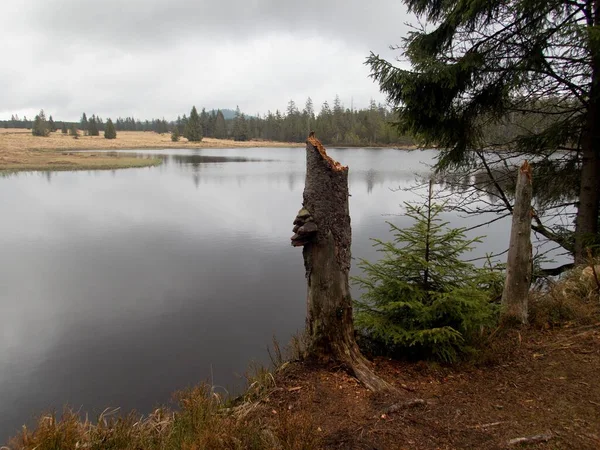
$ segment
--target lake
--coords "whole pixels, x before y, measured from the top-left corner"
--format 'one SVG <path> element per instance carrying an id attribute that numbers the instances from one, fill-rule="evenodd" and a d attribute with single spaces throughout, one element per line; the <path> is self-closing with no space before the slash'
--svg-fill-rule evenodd
<path id="1" fill-rule="evenodd" d="M 306 313 L 304 268 L 300 249 L 291 247 L 292 223 L 301 206 L 305 167 L 304 148 L 258 148 L 254 149 L 215 149 L 136 152 L 141 155 L 165 155 L 161 167 L 91 172 L 20 173 L 0 178 L 0 307 L 3 315 L 0 336 L 0 443 L 4 443 L 24 423 L 46 410 L 59 410 L 67 403 L 93 417 L 109 406 L 148 412 L 153 406 L 167 403 L 174 391 L 207 380 L 221 392 L 238 390 L 243 384 L 241 376 L 251 360 L 268 363 L 267 348 L 275 335 L 282 344 L 303 327 Z M 375 258 L 369 237 L 389 238 L 387 219 L 401 226 L 409 222 L 401 214 L 401 203 L 416 196 L 396 189 L 412 185 L 416 174 L 427 175 L 434 152 L 408 152 L 390 149 L 330 149 L 329 154 L 350 168 L 350 209 L 353 232 L 353 257 Z M 477 254 L 504 250 L 508 242 L 508 224 L 504 220 L 476 232 L 490 236 Z M 468 221 L 451 216 L 452 224 L 465 225 Z"/>

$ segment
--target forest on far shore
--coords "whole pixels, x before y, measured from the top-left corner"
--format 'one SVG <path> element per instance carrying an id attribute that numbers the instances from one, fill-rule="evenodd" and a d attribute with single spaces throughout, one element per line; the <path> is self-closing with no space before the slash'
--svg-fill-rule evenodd
<path id="1" fill-rule="evenodd" d="M 411 146 L 414 140 L 407 136 L 400 135 L 393 124 L 396 119 L 395 113 L 385 106 L 372 100 L 368 108 L 363 109 L 345 108 L 337 95 L 331 107 L 326 100 L 316 114 L 311 98 L 307 99 L 304 107 L 300 109 L 293 100 L 290 100 L 285 111 L 268 112 L 263 115 L 248 115 L 240 111 L 239 107 L 234 111 L 225 109 L 208 111 L 204 108 L 196 115 L 201 136 L 222 139 L 233 139 L 239 141 L 245 141 L 254 139 L 287 142 L 304 142 L 310 131 L 314 131 L 319 138 L 328 145 L 347 146 Z M 183 114 L 172 120 L 160 118 L 142 120 L 132 116 L 113 119 L 116 131 L 152 131 L 158 133 L 171 133 L 176 126 L 179 134 L 185 137 L 190 119 L 194 120 L 194 106 L 189 114 Z M 84 132 L 88 131 L 90 125 L 100 131 L 104 130 L 106 120 L 95 114 L 88 115 L 84 112 L 79 122 L 60 121 L 47 114 L 49 131 L 70 129 L 74 125 Z M 0 128 L 32 128 L 35 120 L 13 115 L 10 120 L 0 121 Z"/>

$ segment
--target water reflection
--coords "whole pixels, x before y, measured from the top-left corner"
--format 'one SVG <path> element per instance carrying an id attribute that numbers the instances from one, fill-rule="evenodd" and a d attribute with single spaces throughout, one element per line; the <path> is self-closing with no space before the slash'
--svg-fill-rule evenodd
<path id="1" fill-rule="evenodd" d="M 501 161 L 501 165 L 496 165 L 492 162 L 488 162 L 490 165 L 489 170 L 479 169 L 463 172 L 444 173 L 435 177 L 436 182 L 444 189 L 450 192 L 462 195 L 475 192 L 493 205 L 498 205 L 504 203 L 503 196 L 511 202 L 514 198 L 517 175 L 521 160 L 517 160 L 510 164 Z M 561 162 L 544 160 L 532 163 L 534 199 L 538 211 L 561 203 L 570 202 L 577 197 L 578 176 L 578 170 L 570 164 L 565 164 Z"/>
<path id="2" fill-rule="evenodd" d="M 158 154 L 163 160 L 172 161 L 180 165 L 191 165 L 195 168 L 199 167 L 202 164 L 226 163 L 243 162 L 245 163 L 250 162 L 271 162 L 277 160 L 272 160 L 246 157 L 240 156 L 220 156 L 196 154 L 180 155 L 170 155 Z M 141 157 L 147 155 L 138 155 Z"/>
<path id="3" fill-rule="evenodd" d="M 190 173 L 194 186 L 198 187 L 206 174 L 205 183 L 224 182 L 235 179 L 239 188 L 250 180 L 261 179 L 280 186 L 285 180 L 290 192 L 294 191 L 299 183 L 304 183 L 304 149 L 282 149 L 263 148 L 259 149 L 234 149 L 179 151 L 168 153 L 160 151 L 124 151 L 118 152 L 133 154 L 141 158 L 158 157 L 163 160 L 162 169 L 166 169 L 170 164 L 177 164 L 184 173 Z M 366 150 L 370 155 L 363 155 L 364 149 L 330 149 L 329 152 L 335 157 L 351 161 L 351 187 L 356 188 L 364 184 L 367 193 L 371 194 L 375 186 L 397 187 L 398 185 L 413 181 L 417 175 L 423 175 L 429 173 L 429 166 L 432 162 L 433 152 L 401 152 L 390 149 Z M 211 169 L 226 163 L 228 175 Z M 389 157 L 397 157 L 400 163 L 392 167 L 386 162 Z M 244 165 L 232 165 L 232 163 L 254 163 L 260 168 Z M 228 155 L 214 153 L 228 151 Z M 236 173 L 235 177 L 230 177 L 228 173 Z"/>
<path id="4" fill-rule="evenodd" d="M 109 406 L 145 411 L 168 400 L 171 392 L 212 376 L 214 383 L 231 389 L 240 383 L 239 377 L 251 359 L 266 360 L 266 347 L 275 333 L 282 343 L 303 326 L 305 313 L 305 281 L 301 253 L 290 246 L 291 223 L 301 205 L 304 180 L 304 149 L 229 149 L 167 152 L 141 151 L 140 157 L 165 156 L 162 166 L 114 171 L 23 173 L 0 178 L 0 249 L 0 306 L 3 316 L 0 345 L 0 443 L 36 413 L 68 403 L 94 414 Z M 350 207 L 353 231 L 353 256 L 375 259 L 370 237 L 389 239 L 387 219 L 402 227 L 409 223 L 403 215 L 385 218 L 381 215 L 401 213 L 400 203 L 417 198 L 413 193 L 391 189 L 412 185 L 416 175 L 427 175 L 434 152 L 400 152 L 393 150 L 331 149 L 332 156 L 350 167 Z M 475 256 L 504 250 L 508 239 L 506 225 L 500 221 L 482 231 L 491 237 Z M 466 221 L 452 215 L 452 224 L 461 225 Z"/>

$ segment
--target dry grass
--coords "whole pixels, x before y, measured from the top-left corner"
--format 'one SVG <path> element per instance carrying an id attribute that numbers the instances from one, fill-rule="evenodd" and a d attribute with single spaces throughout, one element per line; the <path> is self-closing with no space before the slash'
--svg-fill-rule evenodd
<path id="1" fill-rule="evenodd" d="M 513 347 L 510 357 L 494 365 L 477 367 L 401 362 L 380 358 L 374 362 L 374 369 L 401 390 L 401 402 L 416 397 L 425 401 L 425 406 L 387 413 L 388 407 L 399 402 L 397 397 L 371 393 L 339 367 L 325 367 L 302 363 L 278 364 L 291 355 L 304 353 L 301 338 L 285 352 L 274 340 L 272 353 L 275 370 L 271 372 L 259 367 L 248 379 L 248 392 L 230 407 L 206 384 L 176 394 L 177 409 L 160 408 L 145 417 L 135 414 L 121 415 L 115 410 L 104 412 L 93 422 L 67 409 L 60 418 L 53 414 L 44 414 L 32 430 L 25 429 L 1 450 L 62 450 L 66 449 L 125 450 L 277 449 L 281 450 L 402 448 L 489 449 L 507 448 L 508 440 L 552 430 L 552 441 L 535 448 L 557 448 L 600 449 L 599 411 L 600 391 L 595 382 L 600 365 L 600 321 L 590 325 L 566 326 L 543 330 L 533 328 L 514 330 L 515 335 L 503 338 Z M 595 302 L 594 315 L 598 317 L 598 297 L 593 288 L 586 292 L 591 296 L 578 300 Z M 562 286 L 572 301 L 568 279 L 574 282 L 579 275 L 574 271 Z"/>
<path id="2" fill-rule="evenodd" d="M 94 422 L 66 406 L 61 416 L 53 412 L 40 415 L 33 429 L 24 428 L 4 447 L 0 446 L 0 450 L 59 450 L 83 448 L 94 450 L 180 450 L 226 449 L 253 450 L 312 450 L 321 448 L 321 438 L 317 424 L 309 411 L 270 408 L 266 416 L 263 412 L 264 405 L 269 403 L 269 396 L 280 390 L 275 379 L 285 376 L 290 358 L 300 358 L 304 351 L 305 337 L 299 335 L 294 337 L 290 345 L 282 349 L 277 341 L 273 340 L 272 366 L 267 368 L 259 364 L 251 364 L 246 374 L 247 385 L 244 394 L 227 402 L 207 383 L 174 393 L 175 409 L 158 408 L 145 417 L 134 412 L 124 415 L 117 409 L 106 409 Z"/>
<path id="3" fill-rule="evenodd" d="M 160 135 L 153 132 L 119 132 L 116 139 L 108 140 L 102 136 L 80 136 L 78 140 L 58 132 L 52 133 L 47 137 L 37 137 L 32 135 L 30 130 L 20 129 L 0 129 L 0 170 L 16 171 L 21 170 L 69 170 L 92 169 L 112 169 L 130 167 L 140 167 L 161 164 L 158 158 L 139 158 L 122 155 L 90 154 L 70 153 L 76 150 L 156 149 L 179 148 L 283 147 L 300 146 L 304 144 L 260 141 L 238 142 L 231 140 L 222 140 L 207 138 L 196 144 L 183 139 L 178 142 L 172 142 L 169 134 Z"/>
<path id="4" fill-rule="evenodd" d="M 257 416 L 239 413 L 237 409 L 223 407 L 221 398 L 212 392 L 208 385 L 201 385 L 175 394 L 178 409 L 174 411 L 161 407 L 145 417 L 136 414 L 120 415 L 117 410 L 106 410 L 94 421 L 83 419 L 72 410 L 66 409 L 60 418 L 55 414 L 45 414 L 38 419 L 35 429 L 31 430 L 25 428 L 2 449 L 17 450 L 59 450 L 83 448 L 94 450 L 150 450 L 251 449 L 262 450 L 273 449 L 306 450 L 319 448 L 316 427 L 307 414 L 283 412 L 267 423 Z"/>
<path id="5" fill-rule="evenodd" d="M 529 321 L 532 326 L 538 328 L 547 328 L 559 326 L 570 323 L 584 325 L 598 320 L 597 313 L 600 302 L 600 293 L 597 285 L 581 276 L 586 266 L 581 266 L 573 269 L 560 280 L 551 284 L 548 288 L 531 292 L 529 302 Z"/>

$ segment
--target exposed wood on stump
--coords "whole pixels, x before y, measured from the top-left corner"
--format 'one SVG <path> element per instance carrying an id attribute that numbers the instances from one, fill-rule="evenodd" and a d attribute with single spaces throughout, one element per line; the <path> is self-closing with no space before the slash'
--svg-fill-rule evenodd
<path id="1" fill-rule="evenodd" d="M 303 246 L 303 254 L 308 286 L 307 303 L 307 316 L 308 356 L 323 361 L 337 361 L 347 366 L 366 387 L 372 390 L 393 390 L 392 386 L 374 374 L 367 361 L 362 355 L 355 341 L 352 312 L 352 301 L 349 284 L 351 233 L 348 198 L 348 169 L 328 156 L 320 141 L 311 133 L 306 146 L 307 162 L 306 179 L 303 197 L 303 208 L 296 217 L 292 246 Z"/>
<path id="2" fill-rule="evenodd" d="M 532 173 L 530 164 L 526 160 L 519 170 L 518 175 L 515 196 L 515 203 L 513 211 L 510 243 L 507 260 L 507 273 L 502 298 L 502 322 L 506 324 L 517 323 L 523 324 L 527 323 L 528 305 L 528 298 L 532 276 L 532 253 L 531 234 L 532 210 L 531 204 L 532 200 Z"/>

